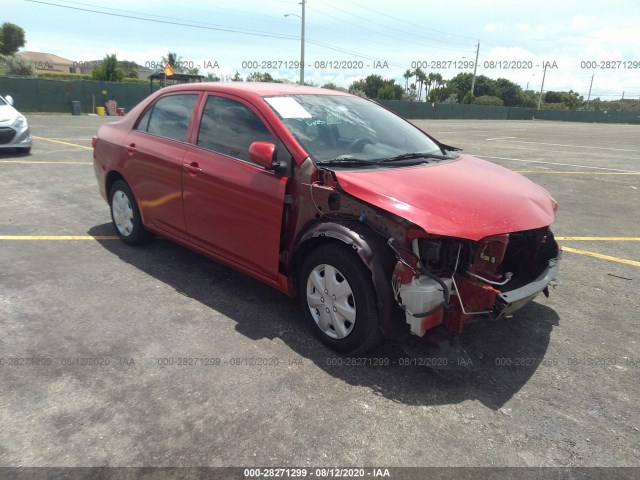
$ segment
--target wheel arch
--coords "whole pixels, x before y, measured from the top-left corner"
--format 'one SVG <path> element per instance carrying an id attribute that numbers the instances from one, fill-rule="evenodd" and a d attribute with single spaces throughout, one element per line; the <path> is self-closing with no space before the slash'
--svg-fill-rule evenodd
<path id="1" fill-rule="evenodd" d="M 131 185 L 124 176 L 123 174 L 116 170 L 112 170 L 105 176 L 105 186 L 107 198 L 107 202 L 110 203 L 110 195 L 111 189 L 115 183 L 119 180 L 123 182 L 128 186 L 132 193 L 137 207 L 141 217 L 142 222 L 145 228 L 152 229 L 152 228 L 147 221 L 146 211 L 140 207 L 136 193 L 133 189 Z"/>
<path id="2" fill-rule="evenodd" d="M 384 336 L 388 337 L 392 336 L 395 316 L 399 310 L 394 299 L 391 283 L 391 275 L 396 262 L 395 256 L 388 246 L 386 239 L 366 224 L 355 219 L 348 220 L 319 222 L 310 227 L 301 235 L 294 248 L 290 267 L 291 277 L 294 285 L 298 285 L 300 270 L 304 258 L 311 250 L 328 243 L 333 243 L 353 249 L 370 272 L 377 299 L 377 307 L 380 318 L 380 327 Z"/>
<path id="3" fill-rule="evenodd" d="M 123 175 L 119 172 L 115 170 L 111 170 L 105 177 L 105 190 L 108 198 L 110 192 L 113 185 L 117 180 L 121 180 L 129 185 Z"/>

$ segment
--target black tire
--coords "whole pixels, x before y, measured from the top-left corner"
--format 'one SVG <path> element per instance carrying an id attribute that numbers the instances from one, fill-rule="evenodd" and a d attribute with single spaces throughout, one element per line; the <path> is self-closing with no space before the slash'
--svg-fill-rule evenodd
<path id="1" fill-rule="evenodd" d="M 153 240 L 153 234 L 145 229 L 142 223 L 141 216 L 134 196 L 127 183 L 122 180 L 117 180 L 111 187 L 109 195 L 109 201 L 112 221 L 115 229 L 122 241 L 130 245 L 141 245 L 149 243 Z"/>
<path id="2" fill-rule="evenodd" d="M 325 345 L 341 353 L 360 354 L 367 352 L 379 344 L 382 338 L 379 326 L 379 317 L 377 307 L 377 298 L 370 273 L 356 252 L 347 247 L 336 243 L 331 243 L 319 247 L 308 254 L 301 267 L 299 281 L 299 292 L 302 306 L 306 320 L 316 335 Z M 314 272 L 316 282 L 324 282 L 327 267 L 332 267 L 333 280 L 325 284 L 324 292 L 319 291 L 310 276 Z M 332 294 L 332 285 L 343 294 L 337 297 Z M 355 312 L 354 322 L 350 322 L 351 310 L 354 306 Z M 351 291 L 349 296 L 343 293 Z M 348 315 L 341 315 L 346 310 Z M 322 313 L 318 306 L 325 310 Z"/>

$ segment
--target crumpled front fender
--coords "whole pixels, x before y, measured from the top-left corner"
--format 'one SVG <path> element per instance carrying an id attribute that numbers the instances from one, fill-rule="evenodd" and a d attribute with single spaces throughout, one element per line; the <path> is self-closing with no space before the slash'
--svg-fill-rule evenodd
<path id="1" fill-rule="evenodd" d="M 365 265 L 371 272 L 372 278 L 378 301 L 377 306 L 383 335 L 387 337 L 392 336 L 394 310 L 399 311 L 393 295 L 390 279 L 397 260 L 387 244 L 387 240 L 365 224 L 355 220 L 330 220 L 314 224 L 301 235 L 294 251 L 294 256 L 297 260 L 296 264 L 301 264 L 301 257 L 310 242 L 321 241 L 329 239 L 341 242 L 354 249 Z"/>

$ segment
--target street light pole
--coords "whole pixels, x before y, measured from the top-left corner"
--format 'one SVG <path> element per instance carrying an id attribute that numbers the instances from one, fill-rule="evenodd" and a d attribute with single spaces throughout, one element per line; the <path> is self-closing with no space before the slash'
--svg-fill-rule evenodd
<path id="1" fill-rule="evenodd" d="M 305 55 L 305 6 L 306 0 L 301 0 L 302 9 L 301 26 L 301 56 L 300 63 L 301 61 L 300 68 L 300 84 L 304 86 L 304 77 Z"/>
<path id="2" fill-rule="evenodd" d="M 305 55 L 305 10 L 306 0 L 301 0 L 302 10 L 302 15 L 291 13 L 283 15 L 286 17 L 295 16 L 301 19 L 301 43 L 300 66 L 300 76 L 299 83 L 304 86 L 304 77 Z"/>
<path id="3" fill-rule="evenodd" d="M 471 92 L 472 97 L 474 94 L 475 83 L 476 77 L 476 72 L 478 60 L 480 43 L 478 39 L 477 47 L 475 64 L 474 65 L 474 69 L 472 81 Z"/>
<path id="4" fill-rule="evenodd" d="M 543 73 L 543 77 L 541 87 L 539 96 L 537 109 L 539 110 L 541 106 L 542 96 L 546 74 L 547 65 L 545 65 Z"/>

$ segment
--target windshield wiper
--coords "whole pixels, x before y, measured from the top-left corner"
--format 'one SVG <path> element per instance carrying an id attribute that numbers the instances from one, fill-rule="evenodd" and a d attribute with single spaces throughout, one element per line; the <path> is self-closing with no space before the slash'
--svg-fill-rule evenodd
<path id="1" fill-rule="evenodd" d="M 448 156 L 426 153 L 422 153 L 416 152 L 414 153 L 407 153 L 384 159 L 380 160 L 380 163 L 394 162 L 399 161 L 405 160 L 420 159 L 424 158 L 426 159 L 447 160 L 452 158 Z"/>
<path id="2" fill-rule="evenodd" d="M 378 162 L 368 160 L 350 157 L 340 157 L 330 160 L 324 160 L 316 162 L 316 165 L 325 166 L 342 166 L 346 167 L 353 166 L 364 166 L 373 165 Z"/>

